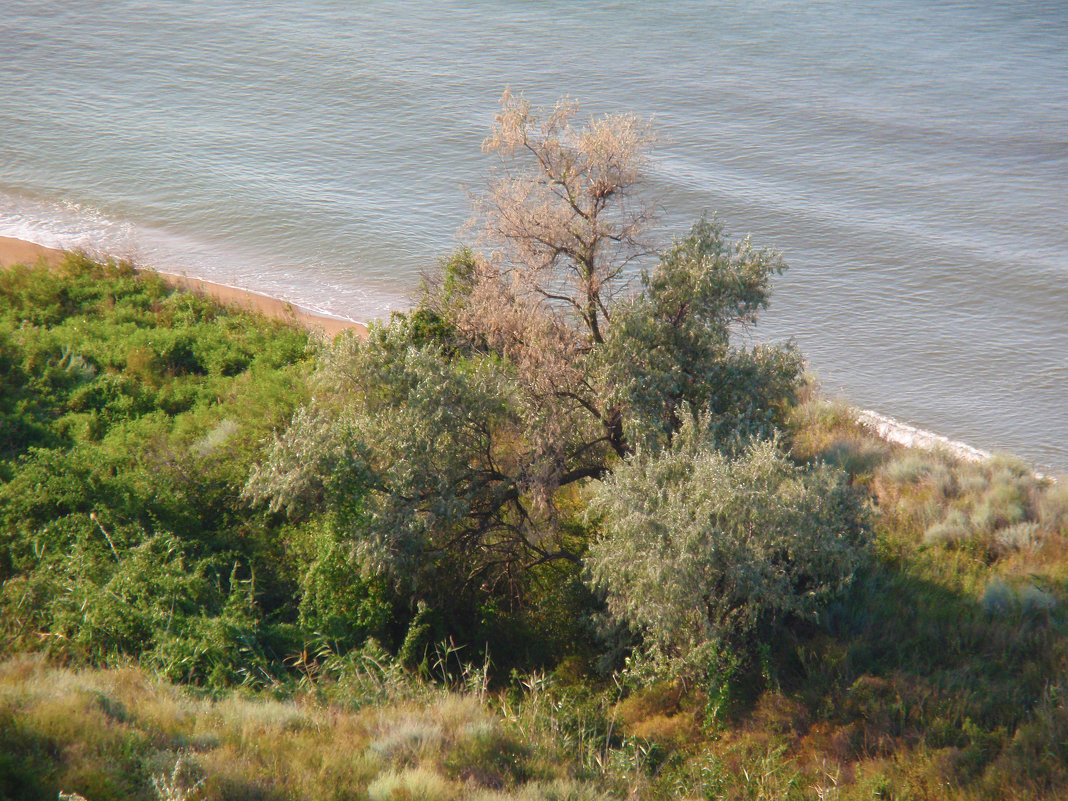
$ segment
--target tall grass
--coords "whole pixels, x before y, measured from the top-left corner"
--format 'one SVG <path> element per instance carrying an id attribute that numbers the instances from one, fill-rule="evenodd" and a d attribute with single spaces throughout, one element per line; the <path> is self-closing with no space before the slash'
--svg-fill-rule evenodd
<path id="1" fill-rule="evenodd" d="M 91 801 L 115 799 L 160 799 L 166 801 L 241 799 L 489 798 L 496 799 L 601 799 L 604 795 L 577 775 L 582 770 L 540 731 L 524 731 L 473 693 L 450 692 L 430 685 L 416 697 L 409 687 L 393 687 L 393 700 L 369 704 L 365 696 L 350 704 L 321 702 L 305 691 L 285 701 L 230 692 L 211 699 L 152 679 L 138 669 L 74 670 L 49 664 L 42 656 L 21 655 L 0 663 L 0 797 L 16 801 L 76 793 Z M 333 687 L 334 698 L 341 699 L 343 692 Z"/>

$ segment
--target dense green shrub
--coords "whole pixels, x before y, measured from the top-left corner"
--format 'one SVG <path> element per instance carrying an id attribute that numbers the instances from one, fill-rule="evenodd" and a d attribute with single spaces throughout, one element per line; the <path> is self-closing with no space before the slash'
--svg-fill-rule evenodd
<path id="1" fill-rule="evenodd" d="M 382 592 L 351 577 L 348 556 L 319 538 L 322 523 L 308 518 L 292 525 L 251 507 L 239 494 L 264 440 L 288 419 L 303 397 L 311 352 L 306 332 L 168 288 L 153 275 L 137 276 L 128 266 L 71 255 L 55 271 L 17 267 L 0 272 L 0 596 L 0 633 L 7 648 L 42 647 L 97 664 L 136 656 L 173 679 L 211 684 L 265 679 L 306 643 L 325 639 L 347 648 L 382 630 L 392 608 Z"/>

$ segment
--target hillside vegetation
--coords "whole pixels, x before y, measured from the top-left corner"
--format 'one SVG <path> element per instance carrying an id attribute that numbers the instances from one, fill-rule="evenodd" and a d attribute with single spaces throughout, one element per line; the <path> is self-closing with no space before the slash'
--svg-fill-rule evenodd
<path id="1" fill-rule="evenodd" d="M 309 341 L 305 332 L 168 288 L 124 265 L 71 256 L 56 269 L 15 267 L 0 277 L 0 798 L 175 799 L 872 799 L 1064 798 L 1068 791 L 1068 558 L 1068 490 L 1008 458 L 965 464 L 944 453 L 908 452 L 878 440 L 804 382 L 800 356 L 791 345 L 748 345 L 737 337 L 767 305 L 782 259 L 706 218 L 654 255 L 643 237 L 648 213 L 638 190 L 651 133 L 633 117 L 607 117 L 576 128 L 570 102 L 544 115 L 508 94 L 485 149 L 500 156 L 500 171 L 479 206 L 480 242 L 442 261 L 413 309 L 372 327 L 367 340 Z"/>

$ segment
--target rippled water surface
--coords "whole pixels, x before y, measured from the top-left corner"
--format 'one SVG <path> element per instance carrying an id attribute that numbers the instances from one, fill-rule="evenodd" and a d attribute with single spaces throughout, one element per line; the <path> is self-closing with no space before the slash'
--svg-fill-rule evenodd
<path id="1" fill-rule="evenodd" d="M 661 138 L 649 188 L 663 208 L 662 230 L 682 233 L 701 212 L 719 212 L 731 231 L 780 248 L 791 265 L 761 326 L 764 337 L 796 337 L 827 390 L 982 448 L 1011 451 L 1048 468 L 1068 472 L 1068 6 L 1060 2 L 675 2 L 402 2 L 178 3 L 167 0 L 5 0 L 0 24 L 0 233 L 53 245 L 102 247 L 159 267 L 264 291 L 322 311 L 365 319 L 405 305 L 422 269 L 449 250 L 491 165 L 478 149 L 506 84 L 541 103 L 570 93 L 592 112 L 627 110 L 654 118 Z"/>

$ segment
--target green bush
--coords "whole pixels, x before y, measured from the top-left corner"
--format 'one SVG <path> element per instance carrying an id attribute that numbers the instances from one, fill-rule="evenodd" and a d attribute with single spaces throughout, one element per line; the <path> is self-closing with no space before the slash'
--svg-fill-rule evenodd
<path id="1" fill-rule="evenodd" d="M 211 684 L 269 680 L 293 653 L 327 637 L 335 648 L 348 648 L 383 630 L 392 608 L 378 585 L 351 579 L 354 565 L 318 519 L 286 523 L 241 499 L 241 489 L 267 435 L 285 423 L 305 396 L 310 352 L 306 332 L 171 289 L 151 275 L 137 277 L 128 266 L 71 256 L 55 271 L 18 267 L 0 272 L 0 582 L 0 631 L 8 648 L 43 647 L 95 663 L 140 658 L 174 679 Z"/>

